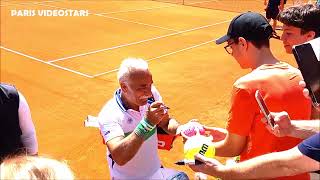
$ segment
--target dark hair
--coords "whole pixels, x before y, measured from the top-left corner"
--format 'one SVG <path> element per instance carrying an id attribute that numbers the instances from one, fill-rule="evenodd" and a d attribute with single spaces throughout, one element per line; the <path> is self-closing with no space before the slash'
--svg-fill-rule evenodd
<path id="1" fill-rule="evenodd" d="M 256 40 L 250 40 L 251 43 L 258 49 L 263 48 L 261 47 L 265 47 L 269 48 L 270 46 L 270 42 L 269 37 L 268 39 Z M 233 38 L 234 43 L 238 44 L 239 40 L 237 36 L 236 38 Z"/>
<path id="2" fill-rule="evenodd" d="M 305 34 L 309 31 L 313 31 L 316 33 L 315 37 L 319 37 L 320 35 L 320 8 L 313 4 L 305 4 L 303 5 L 293 6 L 286 9 L 279 14 L 278 19 L 281 22 L 286 25 L 291 26 L 298 27 L 296 28 L 301 28 L 301 34 Z"/>

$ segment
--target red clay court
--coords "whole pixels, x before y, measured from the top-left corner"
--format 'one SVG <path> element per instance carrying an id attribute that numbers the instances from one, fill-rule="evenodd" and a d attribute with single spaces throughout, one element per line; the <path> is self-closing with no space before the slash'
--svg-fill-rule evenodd
<path id="1" fill-rule="evenodd" d="M 13 84 L 24 94 L 29 103 L 36 128 L 39 145 L 39 154 L 67 161 L 75 172 L 76 177 L 80 179 L 105 179 L 109 177 L 107 163 L 105 158 L 106 148 L 96 128 L 84 128 L 83 122 L 87 115 L 97 115 L 106 101 L 111 98 L 118 85 L 116 78 L 116 71 L 122 60 L 127 57 L 139 57 L 148 60 L 153 76 L 154 83 L 162 95 L 166 104 L 171 107 L 170 114 L 181 122 L 186 122 L 192 118 L 196 118 L 206 125 L 224 127 L 228 113 L 231 87 L 236 79 L 248 72 L 248 70 L 241 70 L 236 61 L 220 46 L 215 45 L 214 40 L 220 36 L 224 35 L 232 18 L 241 12 L 250 10 L 263 13 L 263 1 L 255 0 L 184 0 L 162 0 L 158 1 L 124 0 L 76 1 L 51 0 L 45 1 L 13 1 L 1 0 L 1 82 Z M 173 164 L 183 158 L 183 152 L 181 139 L 177 139 L 171 151 L 159 151 L 164 166 L 185 171 L 192 179 L 193 173 L 189 168 Z M 11 16 L 12 10 L 88 10 L 89 16 Z M 285 54 L 281 41 L 273 39 L 271 43 L 272 50 L 277 57 L 296 66 L 292 56 Z"/>

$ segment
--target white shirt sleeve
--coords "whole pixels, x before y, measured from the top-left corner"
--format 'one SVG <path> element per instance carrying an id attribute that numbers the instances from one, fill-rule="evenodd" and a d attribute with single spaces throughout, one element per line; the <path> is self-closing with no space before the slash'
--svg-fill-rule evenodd
<path id="1" fill-rule="evenodd" d="M 30 155 L 34 155 L 38 153 L 38 144 L 36 136 L 36 133 L 34 125 L 32 121 L 30 109 L 24 96 L 19 92 L 19 107 L 18 112 L 20 128 L 22 132 L 21 139 L 21 140 L 23 144 L 25 148 L 26 146 L 27 154 Z"/>
<path id="2" fill-rule="evenodd" d="M 107 103 L 103 108 L 99 114 L 98 117 L 100 132 L 105 142 L 107 142 L 116 137 L 123 136 L 125 136 L 124 132 L 119 122 L 119 118 L 117 116 L 117 110 L 115 110 L 116 107 L 113 108 L 113 110 L 108 109 L 111 108 L 109 103 Z"/>

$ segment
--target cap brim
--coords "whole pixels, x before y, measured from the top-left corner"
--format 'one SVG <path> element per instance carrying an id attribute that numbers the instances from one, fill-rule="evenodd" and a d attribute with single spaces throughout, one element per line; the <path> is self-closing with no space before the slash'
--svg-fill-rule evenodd
<path id="1" fill-rule="evenodd" d="M 228 35 L 227 35 L 220 37 L 220 38 L 215 40 L 215 43 L 218 44 L 218 45 L 223 43 L 229 40 L 230 38 L 230 36 Z"/>

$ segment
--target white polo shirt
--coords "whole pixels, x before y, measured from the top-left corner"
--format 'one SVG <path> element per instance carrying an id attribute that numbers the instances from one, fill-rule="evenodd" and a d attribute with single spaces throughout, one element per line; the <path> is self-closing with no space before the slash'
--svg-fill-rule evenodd
<path id="1" fill-rule="evenodd" d="M 144 117 L 149 104 L 144 105 L 139 107 L 139 112 L 131 109 L 126 109 L 123 105 L 121 98 L 121 89 L 118 89 L 115 93 L 114 97 L 106 103 L 99 114 L 98 119 L 101 133 L 106 143 L 107 142 L 116 137 L 122 136 L 126 136 L 133 132 L 136 127 L 139 123 Z M 112 159 L 110 154 L 107 149 L 107 158 L 111 177 L 123 179 L 146 179 L 154 174 L 161 166 L 157 148 L 158 144 L 157 133 L 154 133 L 149 139 L 144 142 L 140 148 L 135 156 L 128 162 L 124 165 L 120 166 Z M 159 93 L 153 85 L 151 90 L 155 101 L 162 100 L 162 98 Z"/>

